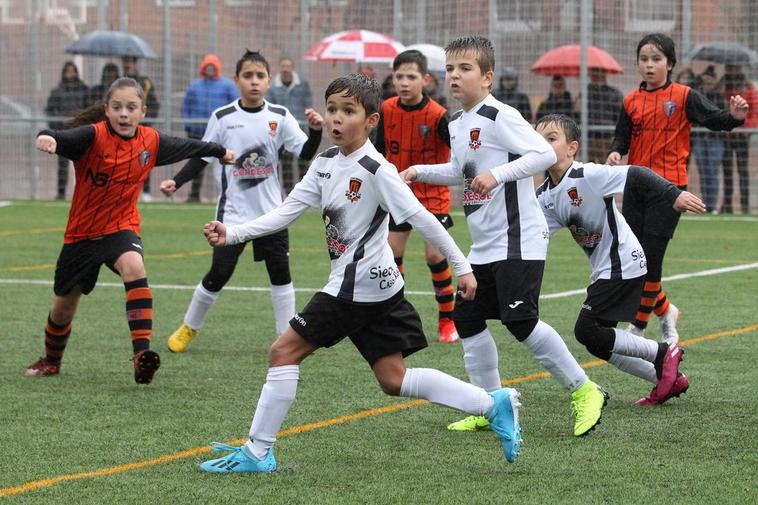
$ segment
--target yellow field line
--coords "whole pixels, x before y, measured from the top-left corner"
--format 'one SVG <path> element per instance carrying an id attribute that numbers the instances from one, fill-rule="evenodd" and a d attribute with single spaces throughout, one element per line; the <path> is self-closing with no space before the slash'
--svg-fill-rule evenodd
<path id="1" fill-rule="evenodd" d="M 63 475 L 47 479 L 32 481 L 13 487 L 0 488 L 0 497 L 6 497 L 29 492 L 33 490 L 53 486 L 60 483 L 76 480 L 117 474 L 189 458 L 210 452 L 210 447 L 200 447 L 144 460 L 91 471 Z M 278 437 L 284 437 L 342 424 L 353 421 L 416 407 L 427 404 L 428 400 L 414 400 L 363 411 L 348 415 L 293 427 L 279 432 Z M 733 330 L 729 330 L 683 340 L 679 343 L 683 346 L 688 346 L 725 337 L 742 334 L 758 330 L 758 324 Z M 501 381 L 503 385 L 508 386 L 549 377 L 549 372 L 539 372 Z M 583 368 L 592 368 L 608 364 L 604 361 L 596 359 L 581 363 Z M 229 442 L 232 446 L 247 442 L 247 437 Z"/>

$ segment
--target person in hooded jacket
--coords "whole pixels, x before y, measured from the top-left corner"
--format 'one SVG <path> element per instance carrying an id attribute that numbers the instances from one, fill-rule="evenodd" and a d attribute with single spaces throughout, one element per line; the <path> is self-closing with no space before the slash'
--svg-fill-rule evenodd
<path id="1" fill-rule="evenodd" d="M 64 129 L 64 118 L 72 118 L 77 111 L 86 107 L 88 98 L 88 86 L 80 79 L 78 69 L 72 61 L 66 61 L 63 65 L 61 72 L 61 79 L 59 83 L 51 92 L 48 98 L 45 110 L 46 115 L 56 118 L 49 121 L 49 127 L 54 130 Z M 68 181 L 69 159 L 58 155 L 57 192 L 56 199 L 64 200 Z"/>
<path id="2" fill-rule="evenodd" d="M 188 138 L 202 140 L 207 124 L 207 120 L 214 110 L 239 98 L 239 92 L 233 81 L 221 74 L 221 61 L 215 54 L 207 54 L 200 64 L 198 69 L 200 78 L 191 82 L 186 91 L 182 107 L 182 119 L 203 119 L 202 123 L 196 122 L 186 123 L 185 128 Z M 203 175 L 202 169 L 192 181 L 188 201 L 199 202 Z"/>

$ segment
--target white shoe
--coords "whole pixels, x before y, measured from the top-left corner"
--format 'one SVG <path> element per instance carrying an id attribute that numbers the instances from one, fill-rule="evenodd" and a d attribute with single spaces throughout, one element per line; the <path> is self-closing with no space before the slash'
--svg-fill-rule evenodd
<path id="1" fill-rule="evenodd" d="M 146 192 L 142 192 L 140 196 L 140 201 L 143 202 L 152 202 L 153 200 L 152 196 L 151 194 Z"/>
<path id="2" fill-rule="evenodd" d="M 643 338 L 646 330 L 645 328 L 641 328 L 637 326 L 632 323 L 631 323 L 627 326 L 626 331 L 632 334 Z"/>
<path id="3" fill-rule="evenodd" d="M 680 312 L 676 306 L 672 303 L 670 303 L 669 308 L 666 313 L 659 317 L 659 321 L 661 330 L 661 341 L 669 344 L 670 345 L 678 344 L 679 340 L 679 335 L 676 326 L 680 316 Z"/>

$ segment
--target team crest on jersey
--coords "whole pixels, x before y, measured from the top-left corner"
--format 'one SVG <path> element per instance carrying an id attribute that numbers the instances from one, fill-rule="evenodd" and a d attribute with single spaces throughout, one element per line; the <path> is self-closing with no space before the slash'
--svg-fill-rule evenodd
<path id="1" fill-rule="evenodd" d="M 573 187 L 567 190 L 568 195 L 571 201 L 571 206 L 576 207 L 582 207 L 583 199 L 579 196 L 578 191 L 576 187 Z"/>
<path id="2" fill-rule="evenodd" d="M 361 196 L 360 189 L 362 184 L 362 180 L 357 178 L 352 177 L 349 182 L 348 189 L 345 194 L 348 200 L 354 203 L 360 200 Z"/>
<path id="3" fill-rule="evenodd" d="M 142 167 L 146 167 L 148 164 L 150 157 L 150 151 L 146 150 L 139 153 L 139 155 L 140 163 Z"/>
<path id="4" fill-rule="evenodd" d="M 426 125 L 419 125 L 418 128 L 421 138 L 426 139 L 430 138 L 432 130 L 430 126 Z"/>
<path id="5" fill-rule="evenodd" d="M 676 102 L 672 101 L 664 101 L 662 105 L 664 113 L 667 117 L 671 117 L 676 112 L 677 106 Z"/>
<path id="6" fill-rule="evenodd" d="M 276 121 L 268 121 L 269 129 L 270 129 L 269 134 L 272 138 L 276 136 L 277 131 L 278 127 L 278 122 Z"/>
<path id="7" fill-rule="evenodd" d="M 477 150 L 481 147 L 482 143 L 479 139 L 480 135 L 481 128 L 472 128 L 470 131 L 470 135 L 469 148 L 472 150 Z"/>

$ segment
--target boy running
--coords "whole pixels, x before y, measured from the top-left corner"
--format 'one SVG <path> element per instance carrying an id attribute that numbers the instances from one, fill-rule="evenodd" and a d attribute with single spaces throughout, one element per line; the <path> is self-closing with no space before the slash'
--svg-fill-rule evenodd
<path id="1" fill-rule="evenodd" d="M 211 245 L 235 244 L 284 229 L 311 207 L 321 207 L 331 267 L 328 282 L 290 322 L 290 326 L 279 336 L 270 349 L 268 375 L 260 395 L 250 431 L 250 440 L 240 448 L 218 444 L 216 449 L 233 451 L 226 456 L 202 463 L 201 470 L 215 473 L 274 472 L 277 466 L 273 448 L 276 436 L 295 397 L 299 375 L 299 364 L 318 348 L 332 346 L 348 336 L 371 367 L 383 391 L 387 394 L 418 398 L 486 417 L 500 438 L 506 459 L 512 463 L 518 455 L 521 439 L 518 421 L 519 394 L 515 389 L 505 388 L 491 393 L 436 370 L 425 368 L 405 368 L 403 358 L 427 346 L 418 313 L 403 295 L 404 280 L 396 266 L 387 239 L 389 213 L 399 224 L 407 221 L 450 260 L 458 278 L 460 298 L 473 299 L 477 284 L 470 265 L 443 227 L 418 201 L 400 178 L 395 167 L 387 162 L 368 140 L 369 133 L 378 123 L 382 92 L 375 80 L 356 73 L 334 80 L 325 91 L 327 131 L 335 145 L 321 154 L 282 204 L 267 214 L 245 224 L 229 227 L 218 221 L 207 223 L 204 231 Z"/>
<path id="2" fill-rule="evenodd" d="M 393 83 L 398 95 L 383 101 L 377 134 L 376 149 L 401 172 L 416 164 L 431 164 L 448 162 L 450 154 L 447 110 L 422 92 L 429 79 L 426 56 L 416 50 L 409 50 L 398 54 L 393 63 Z M 424 242 L 426 264 L 431 271 L 435 296 L 438 306 L 438 336 L 440 343 L 454 343 L 460 340 L 452 319 L 454 304 L 454 293 L 451 271 L 445 257 L 427 242 Z M 450 209 L 450 195 L 448 186 L 419 183 L 412 183 L 413 193 L 427 210 L 433 214 L 447 230 L 453 225 Z M 412 226 L 408 223 L 397 224 L 390 215 L 389 231 L 389 242 L 401 274 L 405 275 L 403 257 Z"/>
<path id="3" fill-rule="evenodd" d="M 642 406 L 658 405 L 685 392 L 689 385 L 686 375 L 677 372 L 684 350 L 677 344 L 658 343 L 615 326 L 620 321 L 630 322 L 634 319 L 647 272 L 645 254 L 641 245 L 615 204 L 614 194 L 637 193 L 648 199 L 661 198 L 679 212 L 688 210 L 699 213 L 705 210 L 704 203 L 693 194 L 681 190 L 647 168 L 636 166 L 613 167 L 591 163 L 584 164 L 573 160 L 579 146 L 580 131 L 574 120 L 562 114 L 551 114 L 540 119 L 534 127 L 554 149 L 558 160 L 549 170 L 549 176 L 537 190 L 537 196 L 552 235 L 562 228 L 568 228 L 574 239 L 588 256 L 592 269 L 590 285 L 574 329 L 576 338 L 591 354 L 610 363 L 621 370 L 655 384 L 651 393 L 636 403 Z"/>
<path id="4" fill-rule="evenodd" d="M 590 380 L 571 354 L 559 334 L 550 326 L 539 319 L 538 303 L 549 237 L 548 228 L 534 193 L 533 175 L 542 173 L 556 162 L 555 153 L 547 143 L 515 109 L 496 100 L 490 93 L 494 69 L 494 50 L 490 41 L 482 36 L 469 36 L 454 40 L 445 48 L 447 80 L 452 96 L 461 102 L 463 109 L 453 115 L 449 125 L 452 153 L 450 163 L 412 167 L 400 175 L 407 181 L 418 181 L 439 184 L 464 184 L 463 198 L 464 210 L 473 242 L 469 257 L 479 288 L 474 300 L 456 299 L 453 319 L 463 343 L 465 368 L 472 383 L 492 392 L 501 387 L 496 344 L 487 327 L 487 320 L 499 319 L 519 342 L 523 343 L 572 397 L 572 409 L 575 415 L 574 436 L 581 436 L 592 430 L 600 420 L 608 395 Z M 447 426 L 453 431 L 471 431 L 488 428 L 487 419 L 473 416 Z"/>
<path id="5" fill-rule="evenodd" d="M 301 159 L 310 160 L 316 153 L 321 139 L 322 117 L 311 108 L 305 111 L 309 124 L 309 136 L 303 133 L 293 115 L 285 108 L 269 103 L 263 99 L 271 83 L 268 61 L 260 53 L 247 51 L 237 63 L 234 82 L 239 89 L 240 99 L 214 111 L 209 121 L 203 140 L 217 142 L 232 146 L 235 152 L 240 154 L 233 165 L 218 166 L 216 172 L 221 190 L 217 206 L 216 219 L 227 224 L 240 224 L 264 214 L 281 203 L 281 188 L 277 173 L 278 155 L 280 148 L 299 155 Z M 232 246 L 214 248 L 211 268 L 196 287 L 182 325 L 168 338 L 168 349 L 176 353 L 184 352 L 192 339 L 197 336 L 222 289 L 231 277 L 247 242 L 243 242 Z M 295 311 L 295 294 L 289 267 L 289 238 L 287 229 L 252 242 L 254 262 L 264 261 L 271 284 L 271 298 L 278 333 L 283 332 Z M 185 183 L 194 179 L 211 159 L 190 160 L 172 179 L 161 182 L 160 190 L 168 197 Z"/>

